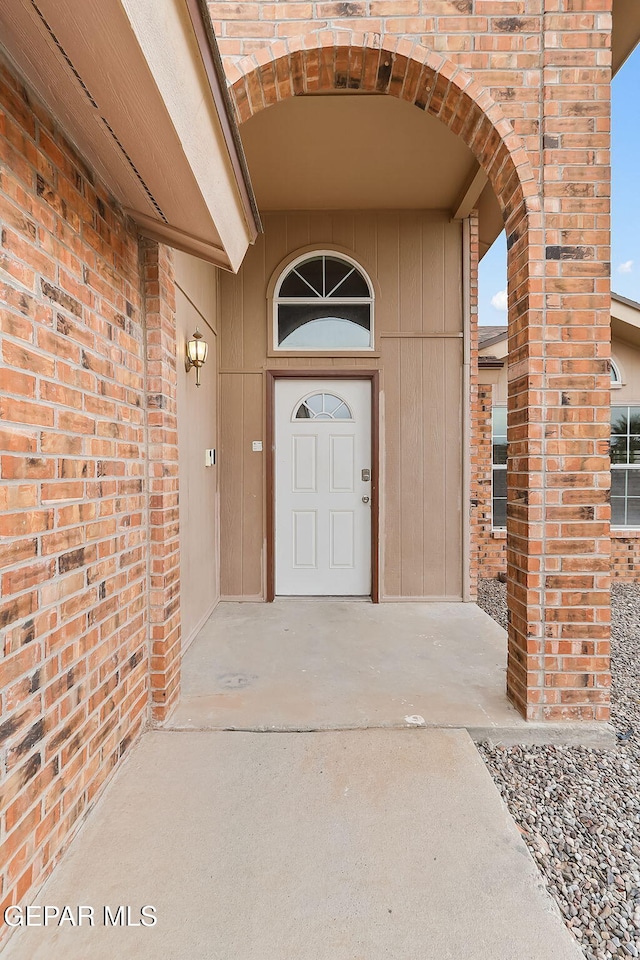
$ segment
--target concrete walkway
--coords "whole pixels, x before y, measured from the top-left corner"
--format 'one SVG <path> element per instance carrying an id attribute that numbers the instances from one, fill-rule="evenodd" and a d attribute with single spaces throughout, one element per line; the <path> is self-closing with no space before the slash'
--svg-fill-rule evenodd
<path id="1" fill-rule="evenodd" d="M 474 603 L 377 603 L 347 601 L 280 600 L 270 604 L 221 602 L 188 651 L 182 665 L 181 702 L 167 724 L 171 729 L 312 731 L 334 729 L 406 727 L 413 716 L 422 718 L 426 727 L 466 728 L 476 740 L 488 738 L 503 742 L 571 742 L 607 747 L 614 741 L 608 724 L 535 724 L 525 722 L 506 698 L 507 633 Z"/>
<path id="2" fill-rule="evenodd" d="M 37 900 L 39 904 L 93 906 L 96 927 L 29 927 L 17 931 L 2 960 L 266 960 L 580 960 L 582 954 L 541 885 L 541 878 L 466 731 L 406 729 L 292 734 L 157 731 L 144 735 Z M 142 905 L 154 905 L 158 921 L 156 927 L 104 927 L 103 906 L 129 905 L 136 922 Z"/>

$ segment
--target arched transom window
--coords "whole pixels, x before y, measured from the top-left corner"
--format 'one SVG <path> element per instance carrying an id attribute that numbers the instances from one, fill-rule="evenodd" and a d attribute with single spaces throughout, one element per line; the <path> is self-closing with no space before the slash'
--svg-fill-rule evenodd
<path id="1" fill-rule="evenodd" d="M 609 363 L 611 384 L 612 387 L 622 387 L 622 380 L 619 368 L 614 360 L 610 359 Z"/>
<path id="2" fill-rule="evenodd" d="M 274 347 L 281 350 L 318 351 L 369 350 L 373 348 L 373 288 L 362 268 L 345 256 L 328 252 L 318 252 L 298 259 L 288 266 L 275 288 L 274 311 Z"/>
<path id="3" fill-rule="evenodd" d="M 352 412 L 347 403 L 339 397 L 328 393 L 317 393 L 309 396 L 296 407 L 294 419 L 299 420 L 303 419 L 322 420 L 353 420 Z"/>

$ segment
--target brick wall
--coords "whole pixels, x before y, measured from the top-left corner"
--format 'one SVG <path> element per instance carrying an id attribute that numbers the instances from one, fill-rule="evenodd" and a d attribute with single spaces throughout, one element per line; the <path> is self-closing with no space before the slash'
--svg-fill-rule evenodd
<path id="1" fill-rule="evenodd" d="M 474 465 L 474 474 L 472 516 L 476 517 L 472 535 L 471 553 L 476 559 L 480 577 L 487 578 L 495 577 L 500 573 L 506 573 L 506 533 L 501 533 L 499 538 L 494 537 L 492 528 L 492 384 L 479 384 L 477 399 L 472 405 L 472 461 Z"/>
<path id="2" fill-rule="evenodd" d="M 481 577 L 491 578 L 506 574 L 507 567 L 506 532 L 502 530 L 492 531 L 491 516 L 491 395 L 492 385 L 480 385 L 479 406 L 472 413 L 473 433 L 472 437 L 473 461 L 476 466 L 476 484 L 472 495 L 477 502 L 476 513 L 477 522 L 472 541 L 472 556 L 476 557 Z M 611 575 L 614 580 L 632 583 L 640 583 L 640 535 L 614 528 L 611 532 Z"/>
<path id="3" fill-rule="evenodd" d="M 0 446 L 2 484 L 0 491 L 1 640 L 0 689 L 2 715 L 0 765 L 1 907 L 12 901 L 24 902 L 48 872 L 108 778 L 148 718 L 149 689 L 145 371 L 141 264 L 136 232 L 35 98 L 24 88 L 6 64 L 0 63 L 0 349 L 1 353 Z"/>

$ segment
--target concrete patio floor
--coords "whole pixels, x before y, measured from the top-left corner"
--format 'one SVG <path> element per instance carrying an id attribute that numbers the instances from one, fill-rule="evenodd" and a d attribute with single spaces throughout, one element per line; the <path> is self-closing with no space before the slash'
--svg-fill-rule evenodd
<path id="1" fill-rule="evenodd" d="M 506 698 L 507 633 L 474 603 L 373 603 L 344 600 L 279 600 L 271 604 L 221 602 L 187 651 L 182 665 L 181 700 L 166 726 L 174 730 L 306 731 L 369 728 L 401 728 L 417 723 L 429 727 L 466 728 L 475 740 L 490 738 L 501 742 L 571 742 L 607 747 L 614 741 L 609 725 L 584 723 L 542 724 L 526 723 Z"/>
<path id="2" fill-rule="evenodd" d="M 580 960 L 582 954 L 543 887 L 541 877 L 468 734 L 463 730 L 405 729 L 290 734 L 153 731 L 143 736 L 37 899 L 37 905 L 86 905 L 94 908 L 95 926 L 33 926 L 15 931 L 2 960 L 260 960 L 516 960 Z M 104 906 L 114 912 L 119 905 L 130 907 L 131 920 L 138 923 L 143 904 L 155 907 L 156 926 L 104 926 Z"/>

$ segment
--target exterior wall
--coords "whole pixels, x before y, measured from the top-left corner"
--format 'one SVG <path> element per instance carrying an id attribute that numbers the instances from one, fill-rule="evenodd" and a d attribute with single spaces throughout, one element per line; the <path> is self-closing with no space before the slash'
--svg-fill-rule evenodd
<path id="1" fill-rule="evenodd" d="M 177 400 L 178 422 L 181 611 L 183 651 L 188 646 L 217 603 L 219 596 L 219 539 L 218 466 L 205 467 L 205 449 L 218 447 L 217 434 L 218 379 L 217 370 L 218 281 L 218 272 L 215 267 L 187 255 L 175 252 L 178 392 Z M 197 326 L 209 345 L 208 359 L 201 373 L 201 386 L 196 388 L 194 370 L 187 372 L 183 362 L 186 345 Z"/>
<path id="2" fill-rule="evenodd" d="M 148 718 L 149 689 L 146 446 L 142 274 L 136 233 L 49 116 L 6 65 L 0 62 L 0 219 L 0 337 L 2 354 L 0 535 L 2 649 L 0 653 L 1 740 L 0 767 L 0 835 L 2 839 L 0 912 L 10 902 L 25 902 L 43 880 Z"/>
<path id="3" fill-rule="evenodd" d="M 460 597 L 462 589 L 461 519 L 462 263 L 462 224 L 450 222 L 448 213 L 389 211 L 381 213 L 274 213 L 265 216 L 265 233 L 250 251 L 238 276 L 221 275 L 220 375 L 221 379 L 221 596 L 262 600 L 265 595 L 265 483 L 263 455 L 251 452 L 251 441 L 265 438 L 264 371 L 269 368 L 317 369 L 380 369 L 382 398 L 381 439 L 381 592 L 383 598 Z M 377 286 L 375 313 L 376 352 L 357 358 L 269 356 L 267 285 L 283 259 L 308 246 L 344 249 L 363 265 Z"/>
<path id="4" fill-rule="evenodd" d="M 472 555 L 476 555 L 484 577 L 494 577 L 507 572 L 506 532 L 502 530 L 493 531 L 491 521 L 492 506 L 491 501 L 491 412 L 494 405 L 506 405 L 508 384 L 506 363 L 501 370 L 481 371 L 481 396 L 485 398 L 481 404 L 481 414 L 474 427 L 474 432 L 481 452 L 480 484 L 477 496 L 482 522 L 472 546 Z M 640 405 L 640 347 L 614 337 L 611 346 L 612 357 L 617 361 L 622 374 L 624 384 L 611 390 L 611 404 L 616 405 L 623 404 Z M 614 579 L 629 582 L 637 582 L 640 578 L 640 530 L 613 528 L 611 532 L 611 574 Z M 507 357 L 506 341 L 484 348 L 482 353 L 500 358 Z"/>
<path id="5" fill-rule="evenodd" d="M 612 357 L 616 363 L 621 374 L 622 386 L 612 388 L 611 401 L 613 405 L 619 404 L 640 405 L 640 345 L 632 343 L 613 337 L 612 342 Z"/>

